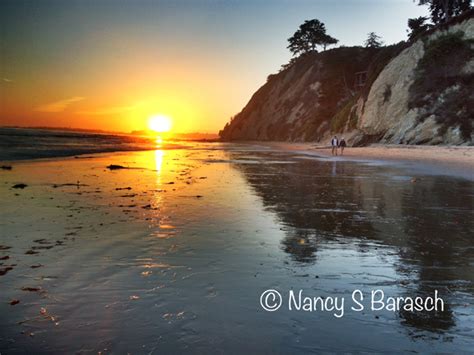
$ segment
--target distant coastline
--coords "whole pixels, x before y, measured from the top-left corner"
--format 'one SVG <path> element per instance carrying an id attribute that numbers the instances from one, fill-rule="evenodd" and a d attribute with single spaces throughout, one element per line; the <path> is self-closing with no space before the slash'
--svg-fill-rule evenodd
<path id="1" fill-rule="evenodd" d="M 150 135 L 144 130 L 137 130 L 129 132 L 115 131 L 109 130 L 91 129 L 76 127 L 61 127 L 39 126 L 15 126 L 7 125 L 5 126 L 0 126 L 0 129 L 16 129 L 35 130 L 58 131 L 68 132 L 87 133 L 104 134 L 111 135 L 146 136 Z M 216 133 L 200 132 L 191 132 L 187 133 L 173 133 L 172 137 L 168 140 L 187 140 L 194 141 L 198 140 L 211 141 L 217 140 L 220 136 Z"/>

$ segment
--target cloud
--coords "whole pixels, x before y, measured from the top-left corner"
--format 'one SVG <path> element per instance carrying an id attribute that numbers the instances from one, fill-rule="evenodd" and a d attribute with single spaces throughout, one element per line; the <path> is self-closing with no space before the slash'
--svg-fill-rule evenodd
<path id="1" fill-rule="evenodd" d="M 95 110 L 85 111 L 79 111 L 75 112 L 76 114 L 85 115 L 111 115 L 118 114 L 136 109 L 141 104 L 133 104 L 135 105 L 121 106 L 110 107 L 100 108 Z"/>
<path id="2" fill-rule="evenodd" d="M 44 112 L 51 113 L 63 112 L 67 107 L 73 103 L 84 100 L 86 98 L 77 96 L 78 97 L 74 97 L 42 105 L 34 109 L 34 111 Z"/>

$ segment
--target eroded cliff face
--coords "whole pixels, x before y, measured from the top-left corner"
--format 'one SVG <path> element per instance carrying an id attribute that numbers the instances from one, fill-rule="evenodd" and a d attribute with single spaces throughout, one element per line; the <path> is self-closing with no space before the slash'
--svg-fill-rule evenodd
<path id="1" fill-rule="evenodd" d="M 359 136 L 368 135 L 381 136 L 380 141 L 384 143 L 432 144 L 472 144 L 472 122 L 474 118 L 474 111 L 472 105 L 474 101 L 473 70 L 473 58 L 464 61 L 456 69 L 455 58 L 463 54 L 456 52 L 461 49 L 452 44 L 457 36 L 472 48 L 474 36 L 474 20 L 470 19 L 452 26 L 446 30 L 438 31 L 424 38 L 420 39 L 404 50 L 388 63 L 371 86 L 367 99 L 360 98 L 356 106 L 358 117 L 357 128 L 361 131 Z M 453 51 L 447 55 L 451 58 L 447 63 L 438 62 L 440 57 L 427 58 L 426 49 L 438 45 L 441 40 L 449 43 L 439 50 L 448 49 L 450 41 Z M 417 76 L 419 81 L 431 81 L 432 88 L 424 93 L 427 96 L 425 102 L 416 103 L 417 90 L 424 90 L 417 87 Z M 437 65 L 437 73 L 425 72 L 419 67 L 421 60 L 432 61 L 431 66 Z M 470 116 L 468 122 L 464 122 L 466 117 L 460 119 L 458 111 L 461 107 L 471 111 L 462 113 Z M 454 99 L 455 103 L 447 103 L 448 99 Z M 466 126 L 463 132 L 462 125 Z M 453 116 L 450 121 L 448 116 Z"/>
<path id="2" fill-rule="evenodd" d="M 473 141 L 474 93 L 474 20 L 471 16 L 464 20 L 429 34 L 412 43 L 403 43 L 378 49 L 355 47 L 343 47 L 316 54 L 310 54 L 296 60 L 291 66 L 277 74 L 270 76 L 266 84 L 257 91 L 246 106 L 220 133 L 223 140 L 253 140 L 326 141 L 330 135 L 343 133 L 348 136 L 350 145 L 362 145 L 374 142 L 397 144 L 443 144 L 470 145 Z"/>
<path id="3" fill-rule="evenodd" d="M 278 140 L 313 141 L 321 139 L 331 128 L 331 120 L 340 108 L 354 93 L 355 73 L 366 69 L 367 64 L 378 53 L 379 49 L 369 49 L 357 47 L 350 47 L 331 50 L 318 54 L 314 53 L 298 58 L 294 64 L 277 74 L 269 76 L 267 83 L 256 92 L 246 106 L 220 133 L 221 137 L 226 140 Z"/>

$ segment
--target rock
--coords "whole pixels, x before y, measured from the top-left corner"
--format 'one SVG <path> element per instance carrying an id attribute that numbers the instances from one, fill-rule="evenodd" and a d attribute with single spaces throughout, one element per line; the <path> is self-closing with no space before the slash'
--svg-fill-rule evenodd
<path id="1" fill-rule="evenodd" d="M 16 184 L 12 186 L 12 188 L 17 189 L 23 189 L 27 187 L 29 185 L 27 185 L 23 183 L 18 183 L 20 184 Z"/>
<path id="2" fill-rule="evenodd" d="M 12 166 L 2 165 L 1 168 L 3 170 L 12 170 Z"/>
<path id="3" fill-rule="evenodd" d="M 110 170 L 130 169 L 129 168 L 121 165 L 119 165 L 112 164 L 106 167 Z"/>
<path id="4" fill-rule="evenodd" d="M 12 305 L 12 306 L 20 303 L 20 300 L 14 299 L 10 301 L 9 304 Z"/>

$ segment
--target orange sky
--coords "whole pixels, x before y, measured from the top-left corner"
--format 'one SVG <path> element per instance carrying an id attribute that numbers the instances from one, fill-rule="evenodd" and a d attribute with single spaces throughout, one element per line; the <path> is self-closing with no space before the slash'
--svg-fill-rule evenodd
<path id="1" fill-rule="evenodd" d="M 339 2 L 320 0 L 276 0 L 271 2 L 246 0 L 236 1 L 194 0 L 165 1 L 53 0 L 1 0 L 0 6 L 0 125 L 73 127 L 127 132 L 146 129 L 149 115 L 160 114 L 172 117 L 174 132 L 218 132 L 233 115 L 239 112 L 269 74 L 277 72 L 282 64 L 288 62 L 290 54 L 286 48 L 288 38 L 304 20 L 317 17 L 325 23 L 329 34 L 340 40 L 339 45 L 361 45 L 369 31 L 376 31 L 389 44 L 406 39 L 406 19 L 426 14 L 426 8 L 417 6 L 412 0 L 350 0 Z"/>

